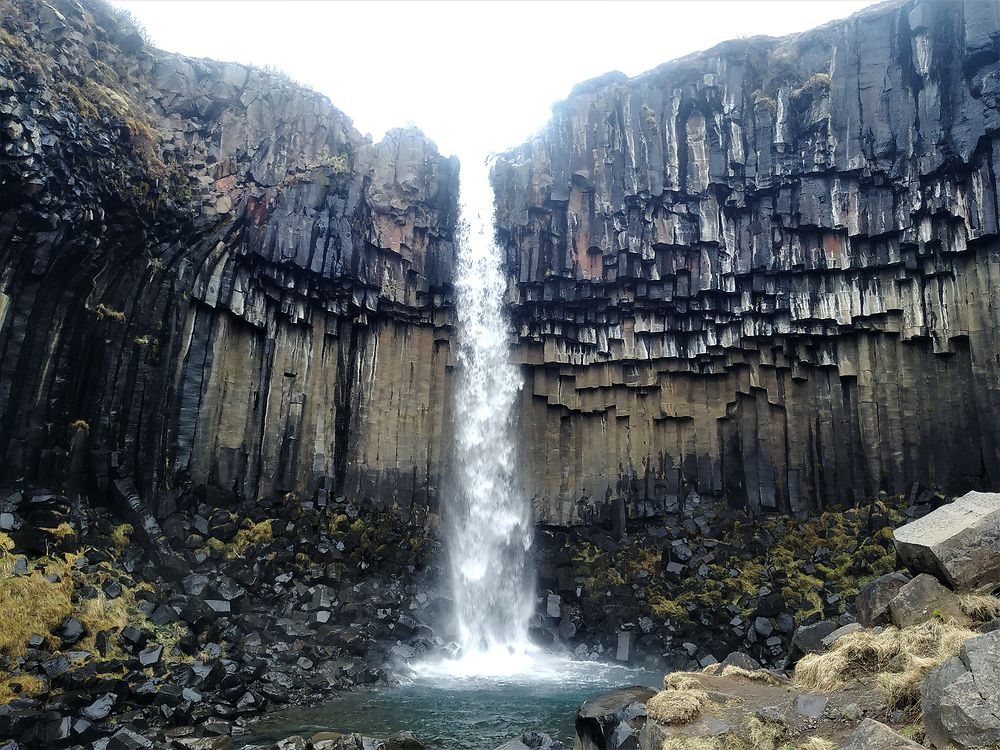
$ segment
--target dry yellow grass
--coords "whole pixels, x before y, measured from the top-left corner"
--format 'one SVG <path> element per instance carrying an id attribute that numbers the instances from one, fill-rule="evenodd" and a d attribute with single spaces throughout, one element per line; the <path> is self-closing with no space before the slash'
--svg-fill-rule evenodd
<path id="1" fill-rule="evenodd" d="M 715 737 L 668 737 L 663 742 L 661 746 L 661 750 L 724 750 L 729 747 L 728 743 Z"/>
<path id="2" fill-rule="evenodd" d="M 103 630 L 118 633 L 137 616 L 134 605 L 134 596 L 131 591 L 124 590 L 122 595 L 114 599 L 108 599 L 101 591 L 96 598 L 84 600 L 79 607 L 74 610 L 74 615 L 84 624 L 87 634 L 76 647 L 79 650 L 97 654 L 96 641 L 97 633 Z M 122 655 L 116 639 L 111 639 L 111 651 L 106 655 L 110 658 L 117 658 Z"/>
<path id="3" fill-rule="evenodd" d="M 700 689 L 673 689 L 662 691 L 650 698 L 646 705 L 647 715 L 653 720 L 661 724 L 678 724 L 687 723 L 699 717 L 709 698 L 708 693 Z"/>
<path id="4" fill-rule="evenodd" d="M 785 724 L 769 721 L 764 721 L 757 717 L 752 717 L 749 722 L 748 729 L 751 745 L 756 750 L 777 750 L 781 739 L 785 736 L 788 730 Z"/>
<path id="5" fill-rule="evenodd" d="M 22 675 L 0 677 L 0 704 L 7 704 L 19 698 L 38 695 L 45 690 L 47 684 L 41 679 L 31 675 L 22 674 Z"/>
<path id="6" fill-rule="evenodd" d="M 126 549 L 131 540 L 132 535 L 134 532 L 134 527 L 127 522 L 116 527 L 112 530 L 111 537 L 116 549 L 120 554 Z"/>
<path id="7" fill-rule="evenodd" d="M 785 683 L 775 675 L 765 670 L 749 670 L 733 665 L 727 665 L 723 670 L 720 677 L 726 677 L 746 680 L 753 682 L 758 682 L 774 686 L 779 686 Z"/>
<path id="8" fill-rule="evenodd" d="M 837 750 L 837 745 L 833 741 L 819 737 L 813 736 L 807 738 L 799 744 L 795 745 L 787 744 L 782 745 L 778 750 Z"/>
<path id="9" fill-rule="evenodd" d="M 663 681 L 663 690 L 676 690 L 697 689 L 701 689 L 701 684 L 695 677 L 695 673 L 685 672 L 674 672 L 666 674 Z"/>
<path id="10" fill-rule="evenodd" d="M 660 750 L 759 750 L 734 733 L 729 733 L 723 736 L 713 737 L 668 737 L 663 741 Z M 796 742 L 785 742 L 778 746 L 777 750 L 837 750 L 837 745 L 832 741 L 818 737 L 808 737 L 803 740 Z"/>
<path id="11" fill-rule="evenodd" d="M 849 680 L 864 677 L 874 677 L 876 686 L 891 709 L 907 709 L 919 704 L 920 683 L 929 672 L 944 661 L 957 654 L 962 644 L 978 634 L 952 623 L 932 620 L 923 624 L 903 629 L 889 627 L 878 633 L 871 630 L 860 630 L 840 638 L 827 653 L 806 655 L 798 664 L 795 671 L 795 682 L 806 689 L 830 692 L 842 688 Z"/>
<path id="12" fill-rule="evenodd" d="M 72 612 L 71 594 L 72 586 L 64 575 L 58 583 L 49 582 L 40 572 L 33 572 L 29 575 L 16 577 L 8 573 L 0 574 L 0 653 L 15 656 L 24 654 L 29 637 L 35 633 L 51 638 L 53 632 Z"/>
<path id="13" fill-rule="evenodd" d="M 989 595 L 985 595 L 970 594 L 960 596 L 960 605 L 964 613 L 976 622 L 980 623 L 984 623 L 1000 617 L 1000 597 Z"/>

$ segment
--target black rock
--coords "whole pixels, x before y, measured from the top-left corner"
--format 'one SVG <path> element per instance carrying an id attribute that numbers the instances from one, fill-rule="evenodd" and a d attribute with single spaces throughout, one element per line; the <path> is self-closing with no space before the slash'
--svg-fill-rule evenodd
<path id="1" fill-rule="evenodd" d="M 126 626 L 122 631 L 120 636 L 123 644 L 127 650 L 133 653 L 144 648 L 147 642 L 152 635 L 149 631 L 131 626 Z"/>
<path id="2" fill-rule="evenodd" d="M 42 663 L 42 667 L 49 679 L 55 679 L 65 674 L 70 668 L 70 661 L 64 656 L 61 655 Z"/>
<path id="3" fill-rule="evenodd" d="M 111 737 L 107 745 L 107 750 L 151 750 L 154 746 L 152 741 L 133 731 L 127 728 L 121 728 Z"/>
<path id="4" fill-rule="evenodd" d="M 72 727 L 72 717 L 64 716 L 57 718 L 51 719 L 39 727 L 36 731 L 36 736 L 43 748 L 48 748 L 57 747 L 68 743 L 71 737 Z"/>
<path id="5" fill-rule="evenodd" d="M 163 654 L 163 645 L 155 645 L 141 651 L 138 655 L 139 663 L 144 667 L 149 667 L 159 663 Z"/>
<path id="6" fill-rule="evenodd" d="M 92 703 L 80 712 L 85 718 L 95 722 L 105 719 L 112 711 L 119 700 L 119 696 L 113 693 L 105 693 Z"/>
<path id="7" fill-rule="evenodd" d="M 170 607 L 166 605 L 158 604 L 147 617 L 155 626 L 162 626 L 177 619 L 177 613 Z"/>
<path id="8" fill-rule="evenodd" d="M 208 576 L 201 574 L 195 573 L 184 578 L 182 585 L 186 593 L 192 596 L 201 597 L 205 594 L 209 587 L 210 583 Z"/>
<path id="9" fill-rule="evenodd" d="M 72 730 L 73 734 L 77 739 L 85 741 L 92 738 L 98 734 L 92 722 L 84 718 L 77 718 L 72 724 Z"/>
<path id="10" fill-rule="evenodd" d="M 102 588 L 103 591 L 108 598 L 113 599 L 118 598 L 122 593 L 122 587 L 118 582 L 111 579 L 108 579 L 103 583 Z"/>

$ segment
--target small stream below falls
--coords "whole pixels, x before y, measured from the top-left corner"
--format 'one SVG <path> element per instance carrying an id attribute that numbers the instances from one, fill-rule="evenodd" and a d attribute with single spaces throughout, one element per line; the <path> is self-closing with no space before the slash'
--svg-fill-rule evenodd
<path id="1" fill-rule="evenodd" d="M 249 745 L 270 742 L 297 734 L 307 738 L 318 731 L 356 732 L 375 737 L 385 736 L 401 731 L 409 731 L 429 747 L 442 750 L 489 750 L 528 730 L 541 730 L 572 746 L 575 713 L 586 700 L 613 689 L 635 685 L 659 686 L 663 675 L 605 663 L 559 660 L 540 664 L 536 673 L 496 677 L 456 677 L 445 673 L 423 675 L 402 686 L 350 692 L 322 705 L 309 708 L 289 708 L 272 720 L 254 725 Z"/>

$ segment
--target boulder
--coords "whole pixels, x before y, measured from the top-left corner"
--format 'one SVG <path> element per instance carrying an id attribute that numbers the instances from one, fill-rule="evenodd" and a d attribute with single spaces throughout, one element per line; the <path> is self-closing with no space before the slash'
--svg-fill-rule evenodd
<path id="1" fill-rule="evenodd" d="M 931 672 L 921 685 L 921 705 L 924 715 L 927 741 L 934 747 L 943 749 L 949 747 L 970 748 L 990 746 L 1000 743 L 1000 651 L 1000 632 L 994 632 L 966 641 L 957 657 L 950 659 Z"/>
<path id="2" fill-rule="evenodd" d="M 952 620 L 962 625 L 969 625 L 969 620 L 961 608 L 959 598 L 932 576 L 927 574 L 920 574 L 902 587 L 899 592 L 888 604 L 892 621 L 901 628 L 921 624 L 933 618 Z"/>
<path id="3" fill-rule="evenodd" d="M 994 590 L 1000 585 L 1000 518 L 1000 493 L 971 492 L 923 517 L 894 530 L 895 546 L 901 560 L 914 572 L 930 574 L 946 582 L 956 591 Z"/>
<path id="4" fill-rule="evenodd" d="M 762 665 L 750 656 L 741 652 L 731 652 L 718 666 L 714 673 L 716 675 L 721 675 L 727 666 L 732 666 L 751 671 L 756 671 L 762 669 Z"/>
<path id="5" fill-rule="evenodd" d="M 897 595 L 902 587 L 911 580 L 910 576 L 898 571 L 879 577 L 862 586 L 855 601 L 857 620 L 863 627 L 871 627 L 888 624 L 891 618 L 888 609 L 888 602 Z"/>
<path id="6" fill-rule="evenodd" d="M 840 746 L 840 750 L 923 750 L 922 746 L 916 743 L 881 723 L 870 718 L 864 720 L 850 736 L 844 744 Z"/>
<path id="7" fill-rule="evenodd" d="M 173 744 L 185 750 L 231 750 L 232 744 L 231 738 L 227 736 L 215 736 L 213 737 L 186 737 L 174 739 Z"/>
<path id="8" fill-rule="evenodd" d="M 790 666 L 803 656 L 810 653 L 817 653 L 825 651 L 827 647 L 823 643 L 823 639 L 840 627 L 835 620 L 825 620 L 811 625 L 801 626 L 795 630 L 790 644 L 788 661 Z"/>
<path id="9" fill-rule="evenodd" d="M 857 623 L 850 623 L 836 629 L 821 639 L 821 643 L 825 649 L 829 649 L 841 638 L 862 629 L 861 625 Z"/>
<path id="10" fill-rule="evenodd" d="M 799 694 L 794 701 L 794 710 L 800 715 L 810 719 L 818 719 L 823 713 L 828 703 L 829 699 L 825 696 L 806 694 Z"/>
<path id="11" fill-rule="evenodd" d="M 634 736 L 632 730 L 639 729 L 646 719 L 645 702 L 657 692 L 653 689 L 641 686 L 634 686 L 614 691 L 586 701 L 578 712 L 576 719 L 576 737 L 574 745 L 575 750 L 616 750 L 623 745 L 613 744 L 616 740 L 621 741 L 623 737 L 627 739 Z M 623 724 L 628 725 L 626 731 L 620 728 Z"/>

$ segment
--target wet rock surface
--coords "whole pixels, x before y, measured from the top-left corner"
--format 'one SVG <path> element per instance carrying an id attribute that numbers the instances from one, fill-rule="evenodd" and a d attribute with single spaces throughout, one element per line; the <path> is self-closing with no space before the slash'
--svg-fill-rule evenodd
<path id="1" fill-rule="evenodd" d="M 657 692 L 647 687 L 633 687 L 616 691 L 596 697 L 586 702 L 579 710 L 576 720 L 576 735 L 574 745 L 578 750 L 630 750 L 638 746 L 638 738 L 646 717 L 645 702 Z"/>
<path id="2" fill-rule="evenodd" d="M 540 518 L 556 525 L 677 510 L 693 488 L 701 495 L 719 493 L 754 510 L 802 512 L 884 490 L 905 494 L 914 480 L 942 486 L 951 494 L 996 487 L 1000 479 L 997 309 L 982 303 L 997 285 L 997 169 L 1000 84 L 997 42 L 1000 22 L 990 4 L 908 1 L 882 5 L 791 38 L 735 40 L 631 78 L 613 74 L 577 87 L 538 136 L 503 156 L 493 173 L 520 359 L 527 375 L 520 413 L 524 437 L 523 466 Z"/>

